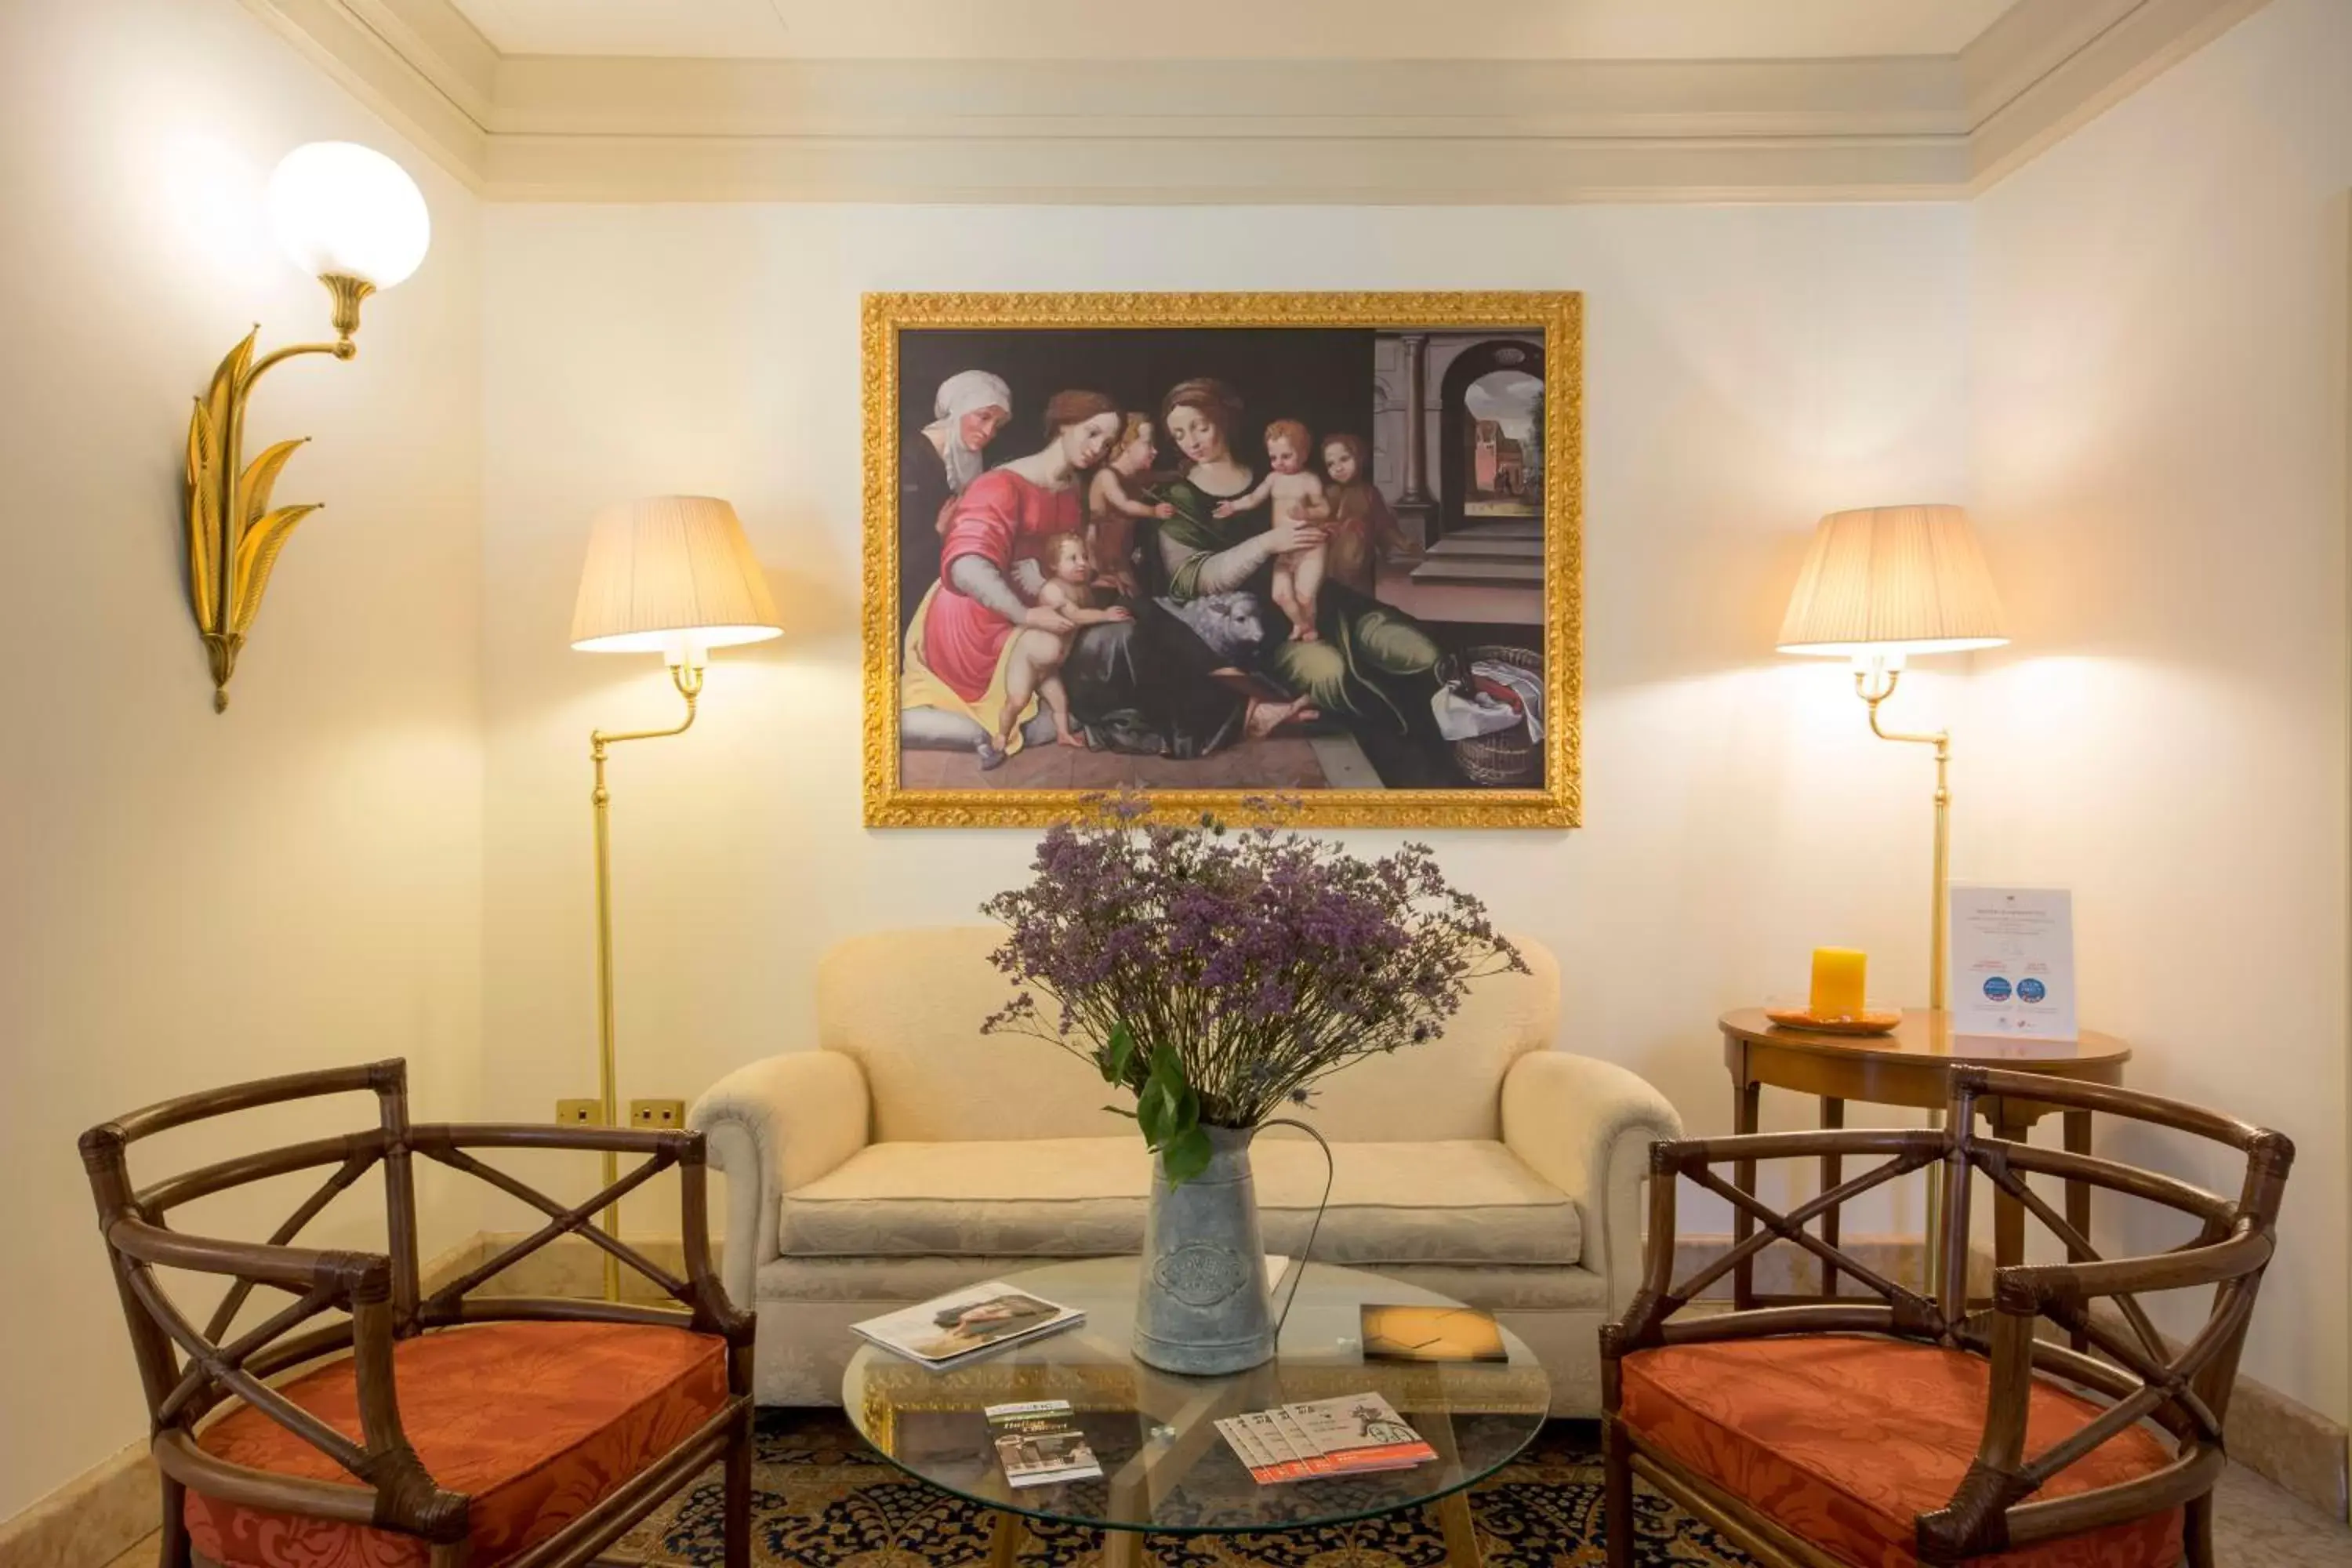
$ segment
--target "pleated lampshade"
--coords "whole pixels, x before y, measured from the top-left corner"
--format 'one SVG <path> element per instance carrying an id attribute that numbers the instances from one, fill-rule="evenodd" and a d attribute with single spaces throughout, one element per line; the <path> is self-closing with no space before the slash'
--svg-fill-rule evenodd
<path id="1" fill-rule="evenodd" d="M 1783 653 L 1836 656 L 1954 652 L 1999 646 L 2008 641 L 1991 575 L 1965 513 L 1959 507 L 1937 505 L 1866 509 L 1832 513 L 1817 527 L 1777 641 Z"/>
<path id="2" fill-rule="evenodd" d="M 572 647 L 583 651 L 667 652 L 689 645 L 710 648 L 777 637 L 782 632 L 765 579 L 732 507 L 721 499 L 689 496 L 661 496 L 635 500 L 607 508 L 593 523 L 571 632 Z"/>

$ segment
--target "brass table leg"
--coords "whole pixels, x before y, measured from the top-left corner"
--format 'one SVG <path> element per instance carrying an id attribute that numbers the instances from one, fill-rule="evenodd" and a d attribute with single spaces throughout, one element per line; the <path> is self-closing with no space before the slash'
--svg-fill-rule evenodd
<path id="1" fill-rule="evenodd" d="M 992 1512 L 990 1553 L 991 1568 L 1013 1568 L 1020 1550 L 1027 1536 L 1025 1521 L 1022 1515 L 1003 1510 L 996 1510 Z"/>
<path id="2" fill-rule="evenodd" d="M 1445 1542 L 1449 1568 L 1482 1568 L 1483 1559 L 1477 1541 L 1467 1489 L 1450 1494 L 1436 1504 L 1439 1521 Z"/>
<path id="3" fill-rule="evenodd" d="M 1104 1532 L 1104 1542 L 1101 1557 L 1102 1568 L 1142 1568 L 1148 1560 L 1143 1547 L 1144 1538 L 1142 1531 L 1109 1530 Z"/>
<path id="4" fill-rule="evenodd" d="M 1481 1568 L 1482 1563 L 1467 1487 L 1446 1495 L 1434 1504 L 1440 1528 L 1446 1546 L 1449 1568 Z M 1413 1412 L 1410 1418 L 1416 1422 L 1424 1440 L 1435 1450 L 1439 1466 L 1460 1474 L 1459 1450 L 1450 1412 Z"/>

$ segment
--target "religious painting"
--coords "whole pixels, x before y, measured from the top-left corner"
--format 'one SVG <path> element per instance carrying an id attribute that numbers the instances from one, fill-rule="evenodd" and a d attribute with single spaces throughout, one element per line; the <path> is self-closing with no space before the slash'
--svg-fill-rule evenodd
<path id="1" fill-rule="evenodd" d="M 866 819 L 870 826 L 1035 826 L 1070 818 L 1088 795 L 1130 791 L 1168 815 L 1247 816 L 1255 798 L 1282 796 L 1293 821 L 1312 825 L 1570 826 L 1579 816 L 1581 298 L 1577 293 L 868 295 L 864 312 Z"/>

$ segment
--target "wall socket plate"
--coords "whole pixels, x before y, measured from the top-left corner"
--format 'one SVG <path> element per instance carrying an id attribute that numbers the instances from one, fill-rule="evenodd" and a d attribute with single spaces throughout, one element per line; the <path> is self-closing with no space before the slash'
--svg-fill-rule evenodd
<path id="1" fill-rule="evenodd" d="M 629 1101 L 628 1125 L 635 1130 L 675 1131 L 683 1129 L 686 1113 L 686 1100 L 672 1099 L 639 1099 Z"/>
<path id="2" fill-rule="evenodd" d="M 560 1126 L 596 1127 L 604 1124 L 601 1101 L 595 1099 L 560 1099 L 556 1103 L 555 1121 Z"/>

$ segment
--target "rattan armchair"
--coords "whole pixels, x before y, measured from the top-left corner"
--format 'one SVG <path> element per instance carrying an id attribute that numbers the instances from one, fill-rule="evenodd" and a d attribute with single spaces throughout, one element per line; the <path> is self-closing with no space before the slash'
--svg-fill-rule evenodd
<path id="1" fill-rule="evenodd" d="M 1770 1568 L 1841 1568 L 1857 1563 L 2068 1564 L 2212 1565 L 2211 1491 L 2226 1464 L 2223 1422 L 2294 1152 L 2288 1138 L 2193 1106 L 2134 1092 L 1975 1067 L 1955 1067 L 1944 1130 L 1808 1131 L 1667 1142 L 1654 1147 L 1647 1270 L 1636 1300 L 1602 1338 L 1608 1563 L 1633 1564 L 1637 1475 L 1696 1513 Z M 2216 1142 L 2245 1157 L 2235 1198 L 2112 1160 L 1979 1135 L 1977 1119 L 2000 1100 L 2116 1116 Z M 1935 1164 L 1945 1170 L 1939 1292 L 1934 1300 L 1883 1276 L 1809 1228 L 1865 1192 Z M 2189 1215 L 2196 1233 L 2168 1252 L 2107 1259 L 2027 1182 L 2031 1175 L 2084 1184 Z M 1742 1261 L 1778 1241 L 1795 1245 L 1860 1291 L 1702 1316 L 1683 1310 Z M 1968 1300 L 1972 1191 L 1981 1183 L 2058 1237 L 2069 1261 L 1997 1268 L 1988 1310 Z M 1826 1156 L 1876 1158 L 1874 1167 L 1781 1213 L 1724 1179 L 1718 1165 Z M 1724 1199 L 1756 1228 L 1686 1279 L 1673 1280 L 1677 1184 L 1685 1180 Z M 2160 1336 L 2138 1298 L 2189 1289 L 2213 1292 L 2201 1329 L 2179 1346 Z"/>
<path id="2" fill-rule="evenodd" d="M 722 1461 L 727 1568 L 749 1563 L 751 1315 L 731 1306 L 713 1272 L 707 1237 L 704 1146 L 700 1134 L 512 1125 L 411 1124 L 403 1061 L 393 1060 L 259 1080 L 162 1102 L 90 1129 L 79 1142 L 152 1417 L 153 1456 L 163 1476 L 162 1568 L 188 1568 L 194 1546 L 225 1568 L 321 1568 L 361 1563 L 439 1568 L 563 1568 L 589 1561 L 709 1465 Z M 364 1130 L 234 1158 L 135 1188 L 128 1170 L 129 1145 L 164 1130 L 259 1107 L 358 1090 L 374 1094 L 377 1116 Z M 477 1176 L 548 1215 L 540 1230 L 426 1294 L 420 1284 L 414 1163 L 421 1157 Z M 658 1287 L 677 1306 L 472 1296 L 487 1279 L 564 1235 L 583 1235 Z M 327 1179 L 263 1244 L 214 1238 L 171 1229 L 169 1213 L 188 1202 L 267 1178 L 321 1168 Z M 680 1174 L 686 1278 L 677 1278 L 589 1223 L 601 1208 L 671 1167 Z M 477 1158 L 473 1150 L 610 1150 L 645 1162 L 582 1204 L 565 1205 Z M 389 1237 L 383 1253 L 311 1250 L 291 1243 L 327 1204 L 381 1165 Z M 172 1298 L 157 1270 L 187 1270 L 226 1281 L 226 1294 L 201 1326 Z M 256 1289 L 283 1292 L 292 1301 L 242 1331 L 232 1331 Z"/>

